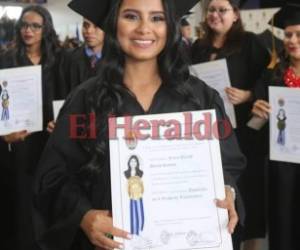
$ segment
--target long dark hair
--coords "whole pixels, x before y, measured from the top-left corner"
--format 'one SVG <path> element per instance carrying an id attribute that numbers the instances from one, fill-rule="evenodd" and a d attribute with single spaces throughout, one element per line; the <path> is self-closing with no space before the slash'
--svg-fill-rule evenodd
<path id="1" fill-rule="evenodd" d="M 125 61 L 125 55 L 121 48 L 117 39 L 117 25 L 118 13 L 123 0 L 117 0 L 113 8 L 110 12 L 106 20 L 104 29 L 105 35 L 102 63 L 99 73 L 97 86 L 90 100 L 91 112 L 96 112 L 98 133 L 96 142 L 91 147 L 91 143 L 85 145 L 92 154 L 92 158 L 89 163 L 82 167 L 81 172 L 89 175 L 93 172 L 99 172 L 103 166 L 100 165 L 106 160 L 108 149 L 108 130 L 107 117 L 111 114 L 117 115 L 122 115 L 122 105 L 123 107 L 122 93 L 128 91 L 124 85 L 123 80 Z M 167 41 L 165 47 L 158 57 L 159 72 L 162 79 L 163 84 L 168 87 L 170 92 L 186 101 L 194 103 L 196 107 L 201 106 L 194 97 L 188 83 L 190 76 L 188 66 L 184 59 L 181 43 L 181 38 L 179 28 L 179 24 L 175 16 L 175 8 L 172 0 L 162 0 L 167 26 Z"/>
<path id="2" fill-rule="evenodd" d="M 132 155 L 129 159 L 127 163 L 128 168 L 125 172 L 124 170 L 124 174 L 127 179 L 131 177 L 131 166 L 130 164 L 132 159 L 135 159 L 137 163 L 136 170 L 135 168 L 136 174 L 136 176 L 142 177 L 143 176 L 143 172 L 144 171 L 140 170 L 140 163 L 138 157 L 136 155 Z"/>
<path id="3" fill-rule="evenodd" d="M 284 50 L 279 53 L 279 58 L 278 62 L 275 67 L 273 71 L 271 82 L 283 82 L 283 76 L 286 70 L 290 67 L 291 63 L 290 57 L 287 54 L 285 50 Z"/>
<path id="4" fill-rule="evenodd" d="M 223 48 L 226 52 L 231 53 L 234 51 L 238 50 L 241 48 L 243 36 L 245 32 L 240 15 L 240 11 L 238 6 L 231 0 L 227 0 L 230 4 L 238 17 L 237 21 L 232 24 L 232 26 L 226 35 L 226 39 Z M 214 32 L 209 26 L 206 21 L 203 23 L 204 35 L 202 42 L 203 44 L 212 46 L 211 45 L 213 44 L 214 36 Z M 210 0 L 206 7 L 208 8 L 209 4 L 212 0 Z M 207 13 L 207 9 L 206 8 L 205 13 Z"/>
<path id="5" fill-rule="evenodd" d="M 39 5 L 31 5 L 25 8 L 24 8 L 18 21 L 16 27 L 16 42 L 15 47 L 18 63 L 22 62 L 26 56 L 26 46 L 22 39 L 21 34 L 21 23 L 24 15 L 28 12 L 35 12 L 43 18 L 42 39 L 41 43 L 42 63 L 43 69 L 48 68 L 54 65 L 55 61 L 55 55 L 57 51 L 58 53 L 59 47 L 59 40 L 54 28 L 52 19 L 51 15 L 48 10 L 43 7 Z"/>

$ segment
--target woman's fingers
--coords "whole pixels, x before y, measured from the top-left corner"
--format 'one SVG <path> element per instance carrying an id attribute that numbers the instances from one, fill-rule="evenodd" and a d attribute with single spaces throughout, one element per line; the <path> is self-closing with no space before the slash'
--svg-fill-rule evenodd
<path id="1" fill-rule="evenodd" d="M 18 138 L 19 136 L 20 140 L 24 141 L 29 134 L 29 133 L 26 132 L 28 131 L 23 131 L 18 133 Z"/>
<path id="2" fill-rule="evenodd" d="M 124 247 L 122 243 L 112 239 L 110 236 L 122 238 L 130 240 L 132 238 L 130 234 L 127 232 L 123 230 L 118 228 L 113 227 L 107 232 L 109 235 L 108 237 L 107 234 L 105 234 L 100 236 L 102 240 L 101 241 L 102 245 L 108 248 L 108 249 L 112 248 L 119 249 L 123 249 L 123 247 Z"/>
<path id="3" fill-rule="evenodd" d="M 226 88 L 225 91 L 229 99 L 232 103 L 238 101 L 237 95 L 235 93 L 234 89 L 230 88 Z"/>
<path id="4" fill-rule="evenodd" d="M 231 91 L 226 91 L 228 98 L 231 103 L 235 105 L 238 104 L 239 100 L 238 96 L 234 93 Z"/>
<path id="5" fill-rule="evenodd" d="M 28 133 L 25 129 L 24 131 L 16 132 L 12 133 L 8 135 L 3 136 L 3 139 L 8 143 L 12 143 L 22 141 L 24 141 L 28 135 L 30 135 L 30 133 Z"/>
<path id="6" fill-rule="evenodd" d="M 233 233 L 236 226 L 238 222 L 238 216 L 236 211 L 234 207 L 230 207 L 228 210 L 229 218 L 228 229 L 231 234 Z"/>
<path id="7" fill-rule="evenodd" d="M 100 246 L 105 248 L 106 249 L 123 249 L 124 247 L 122 243 L 109 238 L 105 234 L 101 234 L 100 236 L 99 234 L 99 242 Z"/>
<path id="8" fill-rule="evenodd" d="M 126 239 L 130 239 L 133 237 L 130 235 L 131 234 L 127 232 L 118 228 L 113 227 L 112 231 L 111 232 L 112 235 L 118 237 Z"/>
<path id="9" fill-rule="evenodd" d="M 256 108 L 258 107 L 253 107 L 252 109 L 252 113 L 257 116 L 261 118 L 266 119 L 266 114 L 262 111 L 261 110 L 261 109 Z"/>
<path id="10" fill-rule="evenodd" d="M 120 242 L 116 241 L 112 239 L 106 234 L 102 232 L 97 232 L 93 234 L 91 238 L 90 236 L 91 243 L 99 249 L 123 249 L 123 244 Z"/>
<path id="11" fill-rule="evenodd" d="M 238 100 L 238 98 L 234 95 L 229 93 L 228 95 L 227 93 L 228 98 L 230 101 L 231 102 L 234 104 L 233 102 L 237 102 Z"/>
<path id="12" fill-rule="evenodd" d="M 263 110 L 264 112 L 269 113 L 271 112 L 271 108 L 268 102 L 262 100 L 258 100 L 254 105 L 255 105 L 259 108 Z"/>
<path id="13" fill-rule="evenodd" d="M 228 225 L 228 229 L 229 233 L 233 233 L 238 222 L 238 216 L 236 211 L 234 207 L 235 206 L 230 205 L 230 202 L 225 199 L 226 200 L 217 200 L 216 203 L 218 207 L 225 209 L 229 210 L 228 211 L 229 220 Z"/>
<path id="14" fill-rule="evenodd" d="M 100 249 L 123 249 L 124 247 L 122 243 L 112 239 L 111 236 L 119 237 L 127 239 L 130 239 L 129 233 L 120 229 L 116 228 L 112 228 L 111 232 L 104 233 L 102 232 L 98 232 L 96 236 L 93 237 L 93 240 L 94 239 L 92 243 Z"/>
<path id="15" fill-rule="evenodd" d="M 123 230 L 113 227 L 112 217 L 110 211 L 100 210 L 89 210 L 84 216 L 81 222 L 81 227 L 88 237 L 93 245 L 94 245 L 100 249 L 122 249 L 123 247 L 122 243 L 121 243 L 112 239 L 114 236 L 119 238 L 130 239 L 130 234 Z"/>
<path id="16" fill-rule="evenodd" d="M 257 103 L 257 102 L 253 105 L 252 110 L 251 112 L 255 115 L 261 118 L 264 118 L 264 113 Z"/>
<path id="17" fill-rule="evenodd" d="M 271 113 L 271 108 L 268 102 L 267 102 L 263 100 L 257 100 L 254 104 L 252 109 L 252 113 L 262 118 L 267 119 L 268 119 L 269 115 L 270 111 Z"/>
<path id="18" fill-rule="evenodd" d="M 240 104 L 246 102 L 250 100 L 252 95 L 251 91 L 238 89 L 233 87 L 229 87 L 225 89 L 225 91 L 231 103 L 235 105 Z"/>
<path id="19" fill-rule="evenodd" d="M 229 220 L 228 225 L 228 229 L 231 234 L 233 233 L 236 226 L 238 222 L 238 216 L 235 208 L 234 199 L 234 195 L 230 189 L 226 187 L 226 198 L 223 200 L 216 200 L 216 205 L 221 208 L 227 209 L 228 211 Z"/>
<path id="20" fill-rule="evenodd" d="M 55 126 L 55 122 L 54 121 L 50 121 L 47 125 L 47 130 L 50 134 L 51 133 L 54 131 Z"/>

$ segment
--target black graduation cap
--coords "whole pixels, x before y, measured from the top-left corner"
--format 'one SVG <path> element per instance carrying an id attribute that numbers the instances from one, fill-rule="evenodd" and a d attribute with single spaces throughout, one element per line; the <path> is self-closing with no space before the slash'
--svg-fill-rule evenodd
<path id="1" fill-rule="evenodd" d="M 274 33 L 273 28 L 274 27 L 276 27 L 282 29 L 290 25 L 295 25 L 300 24 L 300 5 L 299 0 L 290 0 L 276 13 L 275 13 L 271 20 L 269 22 L 270 25 L 272 25 L 272 33 Z M 277 54 L 275 43 L 275 37 L 273 34 L 272 41 L 272 47 L 271 60 L 268 66 L 268 68 L 273 69 L 276 65 L 278 62 L 279 58 Z"/>
<path id="2" fill-rule="evenodd" d="M 240 0 L 230 0 L 230 2 L 231 4 L 236 6 L 239 7 L 240 5 Z"/>
<path id="3" fill-rule="evenodd" d="M 180 25 L 181 27 L 190 26 L 190 24 L 187 20 L 186 18 L 182 18 L 180 21 Z"/>
<path id="4" fill-rule="evenodd" d="M 191 15 L 195 13 L 191 11 L 189 11 L 183 15 L 180 20 L 180 25 L 181 27 L 190 26 L 190 24 L 187 19 L 188 19 L 190 15 Z"/>
<path id="5" fill-rule="evenodd" d="M 241 0 L 228 0 L 231 5 L 238 7 L 240 6 Z M 242 1 L 243 3 L 243 0 Z"/>
<path id="6" fill-rule="evenodd" d="M 114 6 L 116 4 L 116 0 L 72 0 L 68 5 L 70 8 L 95 24 L 101 28 L 103 28 L 104 23 L 107 16 L 110 11 Z M 173 0 L 176 8 L 176 13 L 179 18 L 183 16 L 201 0 Z"/>
<path id="7" fill-rule="evenodd" d="M 273 17 L 269 22 L 269 24 L 270 24 L 281 29 L 285 29 L 286 26 L 292 25 L 296 25 L 300 24 L 300 3 L 296 3 L 296 1 L 288 1 Z"/>

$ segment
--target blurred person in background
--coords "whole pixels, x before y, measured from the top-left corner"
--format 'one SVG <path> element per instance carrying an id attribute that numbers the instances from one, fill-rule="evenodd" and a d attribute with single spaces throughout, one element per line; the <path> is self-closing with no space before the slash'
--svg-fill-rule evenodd
<path id="1" fill-rule="evenodd" d="M 100 60 L 102 56 L 102 51 L 104 39 L 104 32 L 97 26 L 87 19 L 83 19 L 82 28 L 82 35 L 84 40 L 84 44 L 79 47 L 74 49 L 70 54 L 67 62 L 65 68 L 66 80 L 71 89 L 75 88 L 77 86 L 81 83 L 96 75 L 97 71 L 99 68 Z"/>
<path id="2" fill-rule="evenodd" d="M 246 126 L 250 118 L 252 105 L 255 98 L 254 88 L 263 71 L 270 62 L 270 57 L 266 48 L 264 47 L 255 34 L 244 31 L 239 9 L 239 0 L 209 0 L 205 9 L 205 20 L 203 24 L 204 31 L 204 37 L 194 42 L 192 49 L 192 60 L 193 64 L 206 62 L 221 59 L 226 59 L 231 85 L 232 86 L 225 89 L 229 100 L 234 106 L 237 124 L 235 131 L 242 151 L 247 158 L 247 167 L 238 182 L 238 186 L 244 201 L 246 211 L 245 226 L 239 228 L 234 236 L 234 250 L 240 249 L 240 242 L 245 240 L 244 247 L 245 250 L 252 250 L 257 248 L 260 242 L 253 240 L 259 238 L 264 238 L 266 233 L 265 180 L 265 160 L 266 156 L 264 146 L 260 142 L 260 133 Z"/>
<path id="3" fill-rule="evenodd" d="M 182 45 L 184 52 L 186 55 L 189 62 L 191 61 L 191 57 L 192 39 L 192 28 L 186 17 L 183 17 L 180 21 L 180 29 L 182 37 Z"/>
<path id="4" fill-rule="evenodd" d="M 299 249 L 299 231 L 298 227 L 300 222 L 300 217 L 299 213 L 300 209 L 299 201 L 300 187 L 300 164 L 280 161 L 269 161 L 269 188 L 268 192 L 269 214 L 268 220 L 269 230 L 269 250 L 295 250 Z M 285 50 L 280 55 L 273 68 L 266 69 L 261 79 L 257 95 L 259 99 L 255 103 L 252 110 L 254 114 L 263 119 L 268 119 L 272 108 L 268 102 L 268 86 L 274 86 L 290 88 L 300 88 L 300 3 L 295 0 L 293 1 L 289 0 L 274 16 L 274 26 L 284 30 L 284 39 L 283 41 Z M 266 141 L 269 145 L 269 128 L 265 125 L 267 138 Z M 284 124 L 277 126 L 285 126 Z"/>
<path id="5" fill-rule="evenodd" d="M 69 91 L 65 85 L 61 77 L 61 65 L 63 58 L 63 53 L 60 48 L 56 33 L 54 29 L 51 15 L 44 7 L 37 5 L 24 8 L 18 21 L 17 22 L 15 43 L 13 47 L 5 52 L 0 58 L 0 68 L 2 69 L 26 66 L 41 65 L 42 69 L 42 88 L 43 110 L 43 118 L 44 130 L 40 132 L 30 133 L 26 131 L 20 131 L 0 137 L 0 155 L 5 161 L 1 167 L 3 169 L 8 169 L 14 173 L 7 176 L 7 182 L 10 183 L 9 192 L 8 196 L 14 200 L 10 211 L 14 215 L 8 219 L 10 224 L 14 226 L 15 238 L 9 242 L 10 249 L 27 250 L 33 250 L 32 205 L 32 191 L 33 177 L 36 171 L 37 165 L 49 135 L 47 128 L 48 123 L 53 120 L 52 100 L 64 98 Z M 2 228 L 7 226 L 2 224 Z"/>

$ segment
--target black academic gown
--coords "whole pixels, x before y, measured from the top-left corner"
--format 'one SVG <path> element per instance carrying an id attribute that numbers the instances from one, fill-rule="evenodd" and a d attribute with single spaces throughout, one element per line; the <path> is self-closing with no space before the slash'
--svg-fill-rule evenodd
<path id="1" fill-rule="evenodd" d="M 237 123 L 237 127 L 235 130 L 240 147 L 247 159 L 247 166 L 246 170 L 241 177 L 238 184 L 245 203 L 246 215 L 244 234 L 243 239 L 248 239 L 265 237 L 265 199 L 264 194 L 265 176 L 264 172 L 265 156 L 260 147 L 260 133 L 245 126 L 251 117 L 251 110 L 253 102 L 246 103 L 234 106 Z M 217 53 L 216 60 L 226 58 L 231 85 L 237 88 L 251 91 L 255 94 L 254 88 L 263 71 L 267 66 L 270 60 L 267 49 L 264 47 L 255 34 L 249 32 L 245 32 L 240 48 L 235 50 L 230 50 L 226 48 L 215 50 L 212 46 L 204 45 L 202 41 L 198 40 L 193 44 L 192 53 L 192 58 L 193 64 L 210 61 L 210 54 Z"/>
<path id="2" fill-rule="evenodd" d="M 268 161 L 268 175 L 269 179 L 268 186 L 268 215 L 269 232 L 268 236 L 269 240 L 269 248 L 273 250 L 295 250 L 299 249 L 299 235 L 300 213 L 299 215 L 300 207 L 299 199 L 300 189 L 300 164 L 276 161 Z M 279 77 L 274 77 L 274 70 L 266 70 L 260 80 L 260 84 L 256 90 L 256 96 L 260 99 L 268 100 L 268 86 L 288 87 L 284 83 L 284 79 Z M 267 145 L 269 145 L 269 128 L 268 124 L 263 128 L 266 136 L 265 135 Z"/>
<path id="3" fill-rule="evenodd" d="M 112 209 L 111 201 L 109 151 L 104 159 L 99 163 L 102 168 L 101 173 L 95 176 L 88 189 L 78 174 L 80 167 L 87 163 L 92 157 L 82 144 L 82 140 L 70 139 L 69 118 L 70 114 L 89 114 L 90 110 L 88 99 L 95 93 L 95 88 L 98 83 L 97 78 L 93 78 L 78 87 L 68 99 L 57 122 L 56 128 L 46 147 L 39 166 L 35 187 L 35 212 L 34 216 L 37 235 L 37 241 L 38 249 L 45 250 L 93 250 L 94 248 L 81 230 L 79 225 L 85 213 L 91 209 Z M 167 85 L 163 84 L 156 93 L 150 108 L 147 114 L 164 113 L 206 109 L 211 108 L 216 109 L 218 119 L 227 119 L 222 102 L 218 94 L 199 80 L 195 78 L 191 78 L 188 83 L 195 97 L 200 103 L 200 107 L 196 107 L 173 92 Z M 234 133 L 230 133 L 228 137 L 221 141 L 221 147 L 222 161 L 225 174 L 225 182 L 235 187 L 235 182 L 244 167 L 245 160 L 238 147 Z M 134 96 L 126 91 L 121 94 L 123 103 L 122 114 L 131 115 L 137 115 L 146 114 Z M 240 203 L 238 202 L 239 211 L 241 210 Z"/>
<path id="4" fill-rule="evenodd" d="M 0 194 L 2 198 L 1 206 L 0 207 L 0 212 L 2 216 L 3 214 L 2 221 L 2 226 L 0 230 L 1 235 L 3 240 L 0 244 L 0 248 L 6 250 L 11 249 L 11 243 L 15 239 L 12 237 L 13 233 L 13 228 L 11 217 L 12 219 L 14 215 L 13 210 L 14 207 L 13 202 L 13 185 L 11 181 L 13 173 L 11 168 L 10 168 L 8 163 L 9 159 L 8 148 L 6 143 L 0 138 L 0 169 L 1 173 L 0 178 Z M 1 98 L 2 88 L 0 84 L 0 96 Z M 3 55 L 0 53 L 0 62 Z"/>
<path id="5" fill-rule="evenodd" d="M 275 45 L 275 49 L 278 54 L 280 54 L 284 49 L 283 41 L 280 39 L 274 36 L 270 30 L 268 29 L 266 29 L 266 30 L 259 34 L 258 33 L 258 38 L 262 43 L 265 48 L 269 51 L 270 55 L 271 55 L 273 48 L 273 40 L 274 38 Z"/>
<path id="6" fill-rule="evenodd" d="M 14 225 L 15 239 L 9 242 L 10 246 L 8 249 L 28 250 L 33 250 L 33 243 L 32 210 L 32 191 L 33 179 L 37 166 L 39 160 L 49 135 L 46 129 L 47 123 L 53 119 L 52 100 L 65 98 L 68 91 L 59 79 L 61 53 L 56 56 L 56 62 L 54 66 L 48 69 L 42 69 L 42 87 L 43 109 L 43 121 L 44 131 L 32 133 L 24 141 L 11 144 L 11 151 L 8 150 L 8 144 L 2 139 L 0 139 L 1 151 L 1 158 L 5 159 L 5 164 L 0 167 L 9 170 L 7 178 L 14 177 L 5 181 L 10 184 L 7 188 L 13 198 L 12 211 L 14 212 L 13 216 L 9 218 L 11 225 Z M 31 66 L 32 62 L 27 57 L 23 58 L 18 58 L 13 50 L 5 53 L 0 62 L 0 69 L 24 66 Z"/>
<path id="7" fill-rule="evenodd" d="M 0 179 L 0 189 L 1 201 L 0 212 L 2 216 L 2 225 L 0 229 L 1 238 L 0 247 L 1 249 L 6 250 L 14 249 L 13 247 L 13 243 L 15 239 L 14 236 L 14 230 L 13 219 L 15 215 L 14 212 L 15 205 L 14 204 L 14 185 L 12 181 L 14 173 L 12 168 L 10 167 L 9 162 L 8 145 L 0 138 L 0 166 L 1 170 Z"/>
<path id="8" fill-rule="evenodd" d="M 73 89 L 80 84 L 92 77 L 96 75 L 98 70 L 99 70 L 100 65 L 100 61 L 97 62 L 94 68 L 91 67 L 91 65 L 90 58 L 86 55 L 84 46 L 79 47 L 74 50 L 73 50 L 68 53 L 67 58 L 64 62 L 65 73 L 65 77 L 67 84 L 70 88 L 71 89 Z"/>
<path id="9" fill-rule="evenodd" d="M 186 39 L 182 37 L 181 42 L 181 48 L 183 52 L 183 54 L 185 57 L 186 60 L 190 65 L 192 61 L 192 43 L 191 41 Z"/>

